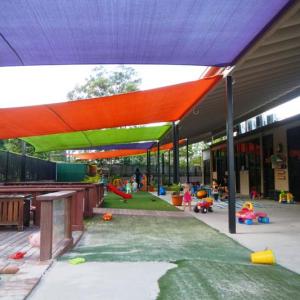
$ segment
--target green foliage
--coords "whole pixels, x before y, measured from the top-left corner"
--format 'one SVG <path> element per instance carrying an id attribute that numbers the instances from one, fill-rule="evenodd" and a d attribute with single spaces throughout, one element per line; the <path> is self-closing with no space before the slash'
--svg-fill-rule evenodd
<path id="1" fill-rule="evenodd" d="M 90 76 L 83 85 L 77 86 L 71 91 L 67 95 L 68 99 L 72 100 L 76 99 L 80 99 L 98 97 L 106 96 L 130 92 L 138 90 L 139 86 L 141 82 L 141 79 L 137 77 L 137 73 L 133 68 L 125 66 L 119 66 L 116 70 L 112 71 L 107 71 L 104 66 L 100 66 L 95 68 Z"/>
<path id="2" fill-rule="evenodd" d="M 100 176 L 98 175 L 94 176 L 85 176 L 84 180 L 81 182 L 88 183 L 98 183 L 100 180 Z"/>
<path id="3" fill-rule="evenodd" d="M 174 193 L 179 194 L 181 190 L 181 188 L 182 188 L 180 183 L 178 184 L 173 184 L 167 188 L 168 191 L 172 191 Z"/>

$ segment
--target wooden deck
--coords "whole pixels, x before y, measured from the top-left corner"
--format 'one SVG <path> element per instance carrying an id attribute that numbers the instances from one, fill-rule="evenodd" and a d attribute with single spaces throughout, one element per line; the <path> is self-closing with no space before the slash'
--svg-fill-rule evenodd
<path id="1" fill-rule="evenodd" d="M 19 272 L 13 275 L 0 274 L 1 279 L 0 282 L 0 299 L 11 300 L 15 300 L 24 299 L 29 294 L 39 281 L 42 276 L 52 263 L 53 260 L 51 260 L 40 262 L 39 257 L 39 248 L 32 248 L 28 240 L 29 235 L 38 230 L 33 226 L 30 229 L 26 229 L 23 231 L 19 232 L 13 229 L 9 230 L 4 230 L 0 227 L 0 268 L 1 268 L 10 264 L 16 265 L 20 268 Z M 22 251 L 26 252 L 25 258 L 18 260 L 10 259 L 9 255 L 18 251 Z M 80 239 L 82 232 L 73 232 L 74 242 L 75 243 Z"/>

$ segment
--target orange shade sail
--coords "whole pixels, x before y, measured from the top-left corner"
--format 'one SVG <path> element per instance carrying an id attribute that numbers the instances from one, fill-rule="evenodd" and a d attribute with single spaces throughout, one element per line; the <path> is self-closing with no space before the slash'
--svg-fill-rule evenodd
<path id="1" fill-rule="evenodd" d="M 79 153 L 69 154 L 69 155 L 74 157 L 79 160 L 86 160 L 103 159 L 114 158 L 131 156 L 143 154 L 147 153 L 147 149 L 124 149 L 120 150 L 115 150 L 99 152 L 85 153 Z M 160 150 L 163 151 L 171 150 L 173 147 L 173 143 L 169 143 L 160 146 Z M 179 146 L 185 143 L 186 143 L 186 139 L 182 139 L 178 141 Z M 157 147 L 153 146 L 155 147 L 151 148 L 151 152 L 155 152 L 157 151 Z"/>
<path id="2" fill-rule="evenodd" d="M 90 99 L 72 101 L 45 105 L 13 108 L 4 108 L 0 109 L 0 139 L 35 136 L 78 131 L 126 126 L 145 124 L 160 122 L 170 122 L 180 120 L 187 111 L 195 105 L 223 76 L 215 76 L 208 78 L 150 90 Z"/>
<path id="3" fill-rule="evenodd" d="M 173 149 L 173 143 L 169 143 L 167 144 L 161 145 L 160 147 L 160 151 L 167 151 Z M 177 142 L 179 143 L 177 144 L 182 145 L 186 143 L 186 139 L 182 139 Z M 151 152 L 157 152 L 157 147 L 155 146 L 151 148 Z"/>
<path id="4" fill-rule="evenodd" d="M 76 154 L 71 155 L 77 158 L 75 159 L 88 160 L 103 159 L 114 158 L 132 156 L 136 155 L 145 154 L 146 152 L 146 150 L 140 149 L 131 149 L 127 150 L 116 150 L 100 152 Z"/>

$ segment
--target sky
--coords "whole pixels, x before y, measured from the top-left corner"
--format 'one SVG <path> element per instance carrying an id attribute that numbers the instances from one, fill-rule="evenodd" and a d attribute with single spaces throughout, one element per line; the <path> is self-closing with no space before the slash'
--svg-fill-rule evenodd
<path id="1" fill-rule="evenodd" d="M 0 95 L 0 108 L 33 105 L 67 101 L 66 94 L 74 88 L 76 84 L 83 84 L 85 80 L 90 74 L 95 65 L 83 65 L 81 66 L 50 66 L 28 67 L 12 67 L 0 68 L 0 83 L 1 88 Z M 198 79 L 206 67 L 176 66 L 143 66 L 137 65 L 133 66 L 142 80 L 141 89 L 144 90 Z M 117 66 L 105 66 L 109 69 L 113 69 Z"/>

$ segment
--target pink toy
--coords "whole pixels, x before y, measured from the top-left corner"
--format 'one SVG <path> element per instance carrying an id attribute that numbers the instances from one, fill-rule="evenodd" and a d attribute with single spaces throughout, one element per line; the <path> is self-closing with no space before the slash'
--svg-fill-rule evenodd
<path id="1" fill-rule="evenodd" d="M 32 247 L 38 247 L 36 248 L 40 247 L 40 232 L 38 232 L 31 234 L 29 237 L 29 242 Z"/>
<path id="2" fill-rule="evenodd" d="M 250 202 L 245 202 L 242 209 L 238 212 L 237 211 L 236 215 L 238 218 L 239 223 L 243 224 L 252 225 L 254 220 L 258 219 L 256 220 L 260 223 L 269 223 L 269 219 L 266 213 L 264 212 L 254 212 L 254 208 L 252 203 Z"/>

